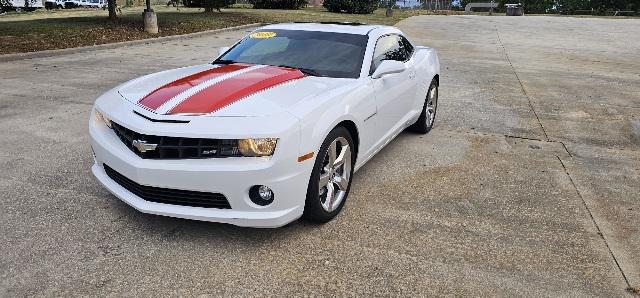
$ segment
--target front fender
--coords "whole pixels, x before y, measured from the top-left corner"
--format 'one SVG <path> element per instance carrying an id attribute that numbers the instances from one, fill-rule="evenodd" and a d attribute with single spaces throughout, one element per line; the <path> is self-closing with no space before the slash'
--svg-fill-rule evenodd
<path id="1" fill-rule="evenodd" d="M 375 127 L 373 121 L 364 121 L 376 112 L 376 106 L 371 83 L 368 78 L 354 80 L 340 87 L 310 99 L 304 101 L 294 107 L 291 112 L 301 120 L 301 155 L 313 152 L 315 157 L 309 160 L 314 162 L 320 148 L 330 131 L 343 121 L 350 121 L 355 124 L 358 134 L 353 138 L 359 140 L 359 152 L 363 152 L 363 148 L 371 147 L 373 137 L 371 133 Z"/>

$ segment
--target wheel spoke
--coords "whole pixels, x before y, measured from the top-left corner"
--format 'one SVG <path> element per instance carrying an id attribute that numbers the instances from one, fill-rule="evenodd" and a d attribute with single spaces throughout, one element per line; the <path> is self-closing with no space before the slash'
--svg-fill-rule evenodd
<path id="1" fill-rule="evenodd" d="M 334 187 L 333 183 L 329 183 L 326 188 L 327 188 L 327 192 L 325 201 L 323 204 L 326 210 L 330 212 L 333 211 L 333 203 L 335 196 L 334 191 Z"/>
<path id="2" fill-rule="evenodd" d="M 325 173 L 321 173 L 320 176 L 318 187 L 321 188 L 329 184 L 331 176 L 330 172 L 326 171 Z"/>
<path id="3" fill-rule="evenodd" d="M 329 167 L 333 167 L 334 164 L 336 159 L 337 141 L 338 140 L 334 140 L 331 144 L 328 149 L 328 165 Z"/>
<path id="4" fill-rule="evenodd" d="M 335 160 L 334 165 L 333 163 L 334 169 L 335 170 L 336 170 L 341 166 L 344 164 L 346 159 L 350 159 L 350 149 L 348 145 L 343 145 L 345 146 L 342 146 L 340 153 Z"/>
<path id="5" fill-rule="evenodd" d="M 346 191 L 348 186 L 348 179 L 345 178 L 341 176 L 336 176 L 333 181 L 340 191 Z"/>

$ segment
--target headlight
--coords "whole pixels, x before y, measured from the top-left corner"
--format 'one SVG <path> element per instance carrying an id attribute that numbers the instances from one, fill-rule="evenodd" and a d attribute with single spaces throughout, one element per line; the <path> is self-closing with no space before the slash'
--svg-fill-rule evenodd
<path id="1" fill-rule="evenodd" d="M 244 156 L 256 157 L 261 156 L 270 156 L 274 153 L 276 146 L 278 138 L 261 138 L 257 139 L 242 139 L 238 140 L 238 148 L 241 154 Z"/>
<path id="2" fill-rule="evenodd" d="M 95 115 L 96 119 L 104 123 L 107 127 L 112 128 L 111 121 L 108 117 L 105 116 L 100 112 L 96 109 L 95 111 Z"/>

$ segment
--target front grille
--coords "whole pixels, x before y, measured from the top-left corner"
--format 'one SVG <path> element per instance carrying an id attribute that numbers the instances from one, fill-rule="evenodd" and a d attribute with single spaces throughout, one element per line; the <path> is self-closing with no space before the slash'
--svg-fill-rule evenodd
<path id="1" fill-rule="evenodd" d="M 147 201 L 175 205 L 210 208 L 227 209 L 232 209 L 225 196 L 218 193 L 213 193 L 193 191 L 163 188 L 141 185 L 131 180 L 104 164 L 104 168 L 106 173 L 110 178 L 133 194 Z"/>
<path id="2" fill-rule="evenodd" d="M 122 142 L 132 151 L 143 159 L 187 159 L 210 158 L 237 157 L 243 156 L 239 153 L 237 140 L 215 139 L 193 138 L 147 135 L 138 133 L 112 121 L 112 129 Z M 142 152 L 134 146 L 134 140 L 143 141 L 149 144 L 156 144 L 156 149 Z"/>

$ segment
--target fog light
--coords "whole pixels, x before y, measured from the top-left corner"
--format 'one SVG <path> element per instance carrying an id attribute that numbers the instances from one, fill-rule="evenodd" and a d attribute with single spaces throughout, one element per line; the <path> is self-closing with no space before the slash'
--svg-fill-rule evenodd
<path id="1" fill-rule="evenodd" d="M 268 187 L 263 185 L 257 185 L 251 187 L 249 191 L 249 195 L 252 202 L 258 205 L 263 206 L 268 205 L 273 202 L 274 198 L 274 194 L 272 190 Z"/>

